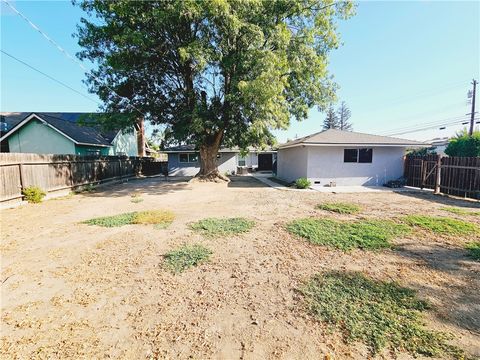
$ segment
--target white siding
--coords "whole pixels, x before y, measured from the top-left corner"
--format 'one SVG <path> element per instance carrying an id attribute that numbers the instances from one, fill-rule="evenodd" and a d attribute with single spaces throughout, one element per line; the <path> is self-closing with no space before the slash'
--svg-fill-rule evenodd
<path id="1" fill-rule="evenodd" d="M 373 147 L 373 154 L 372 163 L 344 163 L 344 151 L 345 147 L 308 147 L 308 169 L 307 176 L 312 182 L 319 181 L 321 186 L 324 186 L 335 180 L 337 186 L 358 185 L 381 186 L 387 181 L 399 178 L 403 175 L 403 157 L 406 149 L 402 147 Z M 355 147 L 346 147 L 350 149 Z"/>
<path id="2" fill-rule="evenodd" d="M 294 181 L 299 178 L 307 176 L 308 156 L 306 147 L 298 146 L 300 147 L 296 147 L 284 149 L 279 149 L 277 155 L 277 177 L 284 180 L 289 181 Z"/>

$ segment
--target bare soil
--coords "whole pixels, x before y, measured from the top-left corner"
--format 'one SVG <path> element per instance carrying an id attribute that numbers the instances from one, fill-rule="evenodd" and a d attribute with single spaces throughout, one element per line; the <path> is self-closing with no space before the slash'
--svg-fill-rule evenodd
<path id="1" fill-rule="evenodd" d="M 344 219 L 373 218 L 394 218 L 413 213 L 460 217 L 440 210 L 441 206 L 450 205 L 478 209 L 478 203 L 416 193 L 393 193 L 329 194 L 307 191 L 282 191 L 269 188 L 249 176 L 226 183 L 209 183 L 163 182 L 157 179 L 138 180 L 105 188 L 92 194 L 77 195 L 19 208 L 1 211 L 1 296 L 2 304 L 0 356 L 7 359 L 62 358 L 112 358 L 315 359 L 366 359 L 368 350 L 361 344 L 345 344 L 340 334 L 330 331 L 303 311 L 302 299 L 297 290 L 313 273 L 332 270 L 361 271 L 374 278 L 397 281 L 404 286 L 417 289 L 420 296 L 436 305 L 426 318 L 428 328 L 449 332 L 455 336 L 452 342 L 473 355 L 480 356 L 480 264 L 468 258 L 462 246 L 471 239 L 433 235 L 425 231 L 416 231 L 407 237 L 395 241 L 396 249 L 377 252 L 353 251 L 348 253 L 313 245 L 286 232 L 285 224 L 296 218 L 316 216 Z M 150 225 L 130 225 L 113 229 L 80 224 L 87 219 L 133 211 L 168 208 L 177 215 L 169 229 L 156 229 Z M 205 238 L 189 229 L 189 223 L 208 217 L 234 217 L 243 216 L 256 222 L 255 228 L 246 234 L 222 238 Z M 164 269 L 162 255 L 180 245 L 202 243 L 214 251 L 211 262 L 175 275 Z M 315 209 L 315 205 L 324 201 L 354 202 L 364 210 L 356 215 L 338 215 Z M 144 202 L 132 203 L 130 195 L 137 193 L 143 198 Z M 472 216 L 467 219 L 480 225 L 480 218 Z M 399 359 L 411 358 L 406 354 L 400 354 Z"/>

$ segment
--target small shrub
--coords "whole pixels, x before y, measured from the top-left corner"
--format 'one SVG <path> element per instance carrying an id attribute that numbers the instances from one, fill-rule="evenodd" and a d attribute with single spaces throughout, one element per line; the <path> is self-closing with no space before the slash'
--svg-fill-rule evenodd
<path id="1" fill-rule="evenodd" d="M 208 236 L 214 236 L 229 235 L 247 232 L 254 226 L 254 222 L 243 218 L 207 218 L 192 224 L 191 227 L 194 230 L 199 231 Z"/>
<path id="2" fill-rule="evenodd" d="M 460 359 L 464 358 L 464 353 L 459 349 L 446 343 L 450 336 L 443 333 L 426 329 L 423 324 L 422 312 L 430 308 L 427 303 L 417 298 L 415 291 L 410 289 L 401 287 L 393 282 L 382 282 L 369 279 L 360 273 L 350 273 L 330 272 L 313 276 L 299 291 L 304 295 L 307 311 L 314 317 L 332 327 L 341 331 L 346 342 L 361 341 L 368 346 L 372 355 L 376 354 L 386 347 L 393 352 L 400 350 L 406 351 L 412 355 L 439 356 L 445 355 Z"/>
<path id="3" fill-rule="evenodd" d="M 405 218 L 407 223 L 413 226 L 418 226 L 436 233 L 450 235 L 459 235 L 480 234 L 480 229 L 476 225 L 462 220 L 454 219 L 446 217 L 438 217 L 423 215 L 410 215 Z"/>
<path id="4" fill-rule="evenodd" d="M 166 267 L 174 273 L 178 273 L 183 271 L 191 267 L 196 266 L 208 260 L 212 253 L 211 250 L 201 245 L 193 245 L 191 246 L 184 246 L 176 250 L 171 251 L 164 255 Z"/>
<path id="5" fill-rule="evenodd" d="M 311 183 L 307 178 L 300 178 L 295 181 L 295 185 L 297 189 L 306 189 L 310 187 Z"/>
<path id="6" fill-rule="evenodd" d="M 468 243 L 465 247 L 467 250 L 469 254 L 469 256 L 475 260 L 480 261 L 480 242 L 476 241 L 478 242 L 472 242 Z"/>
<path id="7" fill-rule="evenodd" d="M 130 202 L 134 203 L 138 203 L 143 202 L 144 199 L 139 197 L 135 197 L 131 199 Z"/>
<path id="8" fill-rule="evenodd" d="M 162 228 L 168 227 L 174 219 L 174 215 L 172 212 L 165 210 L 154 210 L 150 211 L 133 212 L 116 215 L 112 216 L 95 218 L 82 222 L 89 225 L 94 225 L 106 227 L 117 227 L 132 224 L 153 224 L 157 226 L 162 226 Z"/>
<path id="9" fill-rule="evenodd" d="M 471 211 L 464 209 L 456 207 L 443 207 L 439 209 L 445 211 L 459 215 L 465 215 L 480 216 L 480 211 Z"/>
<path id="10" fill-rule="evenodd" d="M 362 209 L 357 205 L 348 203 L 342 203 L 338 202 L 336 203 L 327 203 L 318 205 L 317 208 L 323 210 L 340 213 L 341 214 L 353 214 L 358 212 Z"/>
<path id="11" fill-rule="evenodd" d="M 30 203 L 40 203 L 46 195 L 46 193 L 40 188 L 36 186 L 31 186 L 22 190 L 22 193 L 26 201 Z"/>
<path id="12" fill-rule="evenodd" d="M 74 191 L 75 194 L 80 194 L 86 192 L 91 193 L 95 191 L 96 191 L 96 185 L 92 184 L 88 184 L 81 186 L 77 187 Z"/>
<path id="13" fill-rule="evenodd" d="M 390 240 L 399 236 L 406 234 L 409 230 L 407 226 L 390 221 L 384 220 L 365 220 L 353 222 L 349 221 L 338 221 L 327 219 L 316 219 L 308 218 L 294 221 L 287 225 L 287 230 L 293 234 L 303 237 L 313 244 L 329 246 L 346 251 L 356 248 L 373 250 L 391 247 Z"/>

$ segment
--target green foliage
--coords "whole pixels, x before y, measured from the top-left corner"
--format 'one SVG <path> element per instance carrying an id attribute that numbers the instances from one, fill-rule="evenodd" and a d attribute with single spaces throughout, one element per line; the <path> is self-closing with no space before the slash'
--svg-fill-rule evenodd
<path id="1" fill-rule="evenodd" d="M 450 337 L 444 333 L 428 330 L 423 325 L 422 312 L 429 309 L 429 305 L 418 298 L 413 290 L 401 287 L 393 282 L 384 282 L 372 280 L 359 273 L 348 273 L 330 272 L 315 275 L 300 289 L 305 298 L 307 311 L 316 318 L 343 333 L 345 341 L 350 342 L 360 341 L 366 344 L 373 355 L 386 348 L 393 352 L 405 351 L 413 355 L 436 356 L 445 356 L 457 359 L 464 359 L 464 352 L 446 342 Z"/>
<path id="2" fill-rule="evenodd" d="M 477 242 L 472 242 L 468 243 L 465 247 L 467 250 L 469 254 L 469 256 L 476 260 L 479 260 L 480 262 L 480 242 L 476 241 Z"/>
<path id="3" fill-rule="evenodd" d="M 253 227 L 255 223 L 253 221 L 242 218 L 207 218 L 192 224 L 191 227 L 194 230 L 201 232 L 207 236 L 218 236 L 229 235 L 247 232 Z"/>
<path id="4" fill-rule="evenodd" d="M 311 186 L 311 182 L 306 178 L 300 178 L 295 181 L 295 185 L 297 189 L 306 189 L 310 187 Z"/>
<path id="5" fill-rule="evenodd" d="M 171 251 L 164 255 L 166 267 L 174 273 L 179 273 L 191 267 L 196 266 L 208 260 L 212 253 L 211 250 L 201 245 L 194 245 L 190 246 L 184 246 L 176 250 Z"/>
<path id="6" fill-rule="evenodd" d="M 112 216 L 102 217 L 92 219 L 82 222 L 89 225 L 95 225 L 105 227 L 117 227 L 132 224 L 153 224 L 157 226 L 168 227 L 174 219 L 174 215 L 171 211 L 163 210 L 150 210 L 152 211 L 133 212 L 120 214 Z"/>
<path id="7" fill-rule="evenodd" d="M 81 186 L 77 187 L 74 191 L 75 194 L 80 194 L 86 192 L 91 193 L 95 191 L 96 191 L 96 185 L 92 184 L 88 184 Z"/>
<path id="8" fill-rule="evenodd" d="M 323 128 L 324 130 L 331 129 L 337 129 L 340 127 L 339 123 L 339 119 L 337 114 L 332 106 L 330 106 L 327 111 L 325 121 L 324 119 Z"/>
<path id="9" fill-rule="evenodd" d="M 104 103 L 104 113 L 134 114 L 126 122 L 132 124 L 138 116 L 137 109 L 148 115 L 147 119 L 156 124 L 166 124 L 165 139 L 171 142 L 187 141 L 199 147 L 213 148 L 213 157 L 218 145 L 245 148 L 250 145 L 271 145 L 275 140 L 270 130 L 288 128 L 291 117 L 298 120 L 306 119 L 310 108 L 314 106 L 323 109 L 334 99 L 336 87 L 328 71 L 328 55 L 341 44 L 337 31 L 337 22 L 350 17 L 355 10 L 352 1 L 334 2 L 330 0 L 208 1 L 130 1 L 78 0 L 79 6 L 92 16 L 93 20 L 82 19 L 77 35 L 82 48 L 79 57 L 99 64 L 88 74 L 87 82 Z M 103 122 L 115 122 L 115 115 Z M 122 98 L 114 95 L 110 89 L 114 89 Z M 135 109 L 125 98 L 132 99 Z"/>
<path id="10" fill-rule="evenodd" d="M 407 150 L 407 155 L 416 156 L 422 156 L 433 155 L 437 154 L 434 146 L 429 148 L 423 147 L 425 148 L 411 149 Z"/>
<path id="11" fill-rule="evenodd" d="M 465 131 L 458 133 L 456 137 L 451 139 L 446 149 L 445 148 L 445 153 L 450 156 L 469 157 L 480 157 L 480 131 L 474 131 L 473 135 L 469 136 L 466 130 Z"/>
<path id="12" fill-rule="evenodd" d="M 461 220 L 445 217 L 438 217 L 423 215 L 410 215 L 405 218 L 405 220 L 407 223 L 414 226 L 418 226 L 436 233 L 448 235 L 463 235 L 476 234 L 480 235 L 480 229 L 477 225 Z"/>
<path id="13" fill-rule="evenodd" d="M 445 211 L 459 215 L 465 215 L 480 216 L 480 211 L 472 211 L 461 208 L 455 207 L 443 207 L 439 209 Z"/>
<path id="14" fill-rule="evenodd" d="M 326 203 L 318 205 L 317 208 L 323 210 L 340 213 L 341 214 L 353 214 L 359 212 L 361 209 L 358 205 L 349 203 L 345 203 L 337 202 L 335 203 Z"/>
<path id="15" fill-rule="evenodd" d="M 31 186 L 22 190 L 22 193 L 26 201 L 30 203 L 40 203 L 46 195 L 46 193 L 40 188 L 36 186 Z"/>
<path id="16" fill-rule="evenodd" d="M 354 222 L 348 221 L 338 221 L 327 219 L 318 219 L 308 218 L 293 221 L 287 225 L 287 230 L 293 234 L 303 237 L 313 244 L 329 246 L 346 251 L 356 248 L 369 250 L 373 250 L 391 247 L 390 240 L 408 233 L 409 231 L 408 227 L 402 224 L 398 224 L 387 220 L 363 220 Z"/>

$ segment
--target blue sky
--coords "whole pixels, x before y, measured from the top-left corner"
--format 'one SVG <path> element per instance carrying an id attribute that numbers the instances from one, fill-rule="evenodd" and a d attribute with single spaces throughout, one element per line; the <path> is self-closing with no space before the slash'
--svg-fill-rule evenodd
<path id="1" fill-rule="evenodd" d="M 435 1 L 367 2 L 362 0 L 358 5 L 356 16 L 339 24 L 343 45 L 331 54 L 329 68 L 340 88 L 338 98 L 346 101 L 352 112 L 351 120 L 356 131 L 383 134 L 399 132 L 399 128 L 411 129 L 427 124 L 450 124 L 471 111 L 466 97 L 473 77 L 480 81 L 480 1 Z M 61 86 L 0 53 L 1 86 L 0 111 L 94 111 L 98 108 L 96 95 L 88 94 L 82 82 L 85 73 L 76 64 L 69 60 L 23 20 L 1 4 L 1 49 L 71 86 L 94 100 L 89 100 Z M 68 1 L 17 1 L 11 3 L 73 55 L 80 49 L 72 35 L 83 12 Z M 300 123 L 293 121 L 288 131 L 275 131 L 279 141 L 319 131 L 325 115 L 313 109 L 308 119 Z M 400 137 L 425 140 L 454 134 L 463 125 L 449 126 L 441 131 L 438 126 L 433 129 L 396 135 Z"/>

